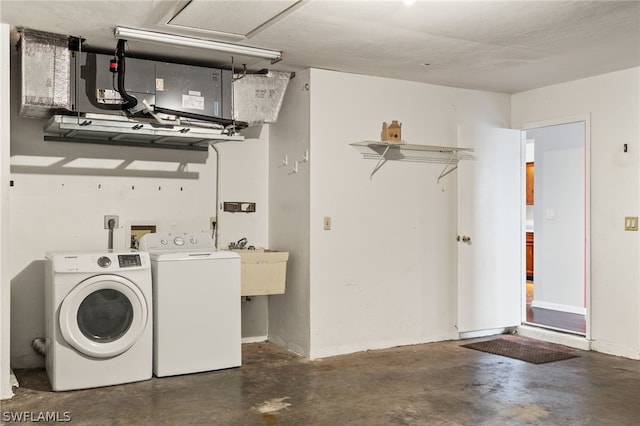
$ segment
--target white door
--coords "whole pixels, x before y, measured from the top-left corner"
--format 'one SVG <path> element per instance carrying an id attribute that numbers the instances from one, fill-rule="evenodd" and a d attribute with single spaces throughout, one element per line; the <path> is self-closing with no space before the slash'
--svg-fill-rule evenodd
<path id="1" fill-rule="evenodd" d="M 523 249 L 521 224 L 523 200 L 523 170 L 521 156 L 521 132 L 517 130 L 475 126 L 461 126 L 458 130 L 458 147 L 474 148 L 471 160 L 461 160 L 458 171 L 458 333 L 490 330 L 521 325 L 521 315 Z"/>

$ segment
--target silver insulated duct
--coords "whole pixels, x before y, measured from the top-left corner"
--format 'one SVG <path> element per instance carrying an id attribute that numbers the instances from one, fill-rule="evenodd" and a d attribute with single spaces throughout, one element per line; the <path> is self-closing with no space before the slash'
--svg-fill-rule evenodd
<path id="1" fill-rule="evenodd" d="M 61 35 L 26 29 L 20 29 L 21 35 L 19 45 L 21 84 L 19 116 L 27 118 L 48 118 L 57 111 L 64 110 L 70 110 L 70 70 L 69 37 Z"/>

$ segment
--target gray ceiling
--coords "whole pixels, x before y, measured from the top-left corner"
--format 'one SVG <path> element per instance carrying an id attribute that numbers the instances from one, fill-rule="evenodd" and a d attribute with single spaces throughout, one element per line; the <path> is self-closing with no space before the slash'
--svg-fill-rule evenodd
<path id="1" fill-rule="evenodd" d="M 415 1 L 411 6 L 399 1 L 288 0 L 272 1 L 233 1 L 211 0 L 174 1 L 152 0 L 126 1 L 20 1 L 0 0 L 0 22 L 50 32 L 85 37 L 87 47 L 115 49 L 114 26 L 121 26 L 173 33 L 284 51 L 284 60 L 273 66 L 265 59 L 233 57 L 234 67 L 244 63 L 251 69 L 271 68 L 294 71 L 312 67 L 458 87 L 512 93 L 628 68 L 640 66 L 640 1 Z M 129 41 L 129 52 L 231 66 L 230 55 Z"/>

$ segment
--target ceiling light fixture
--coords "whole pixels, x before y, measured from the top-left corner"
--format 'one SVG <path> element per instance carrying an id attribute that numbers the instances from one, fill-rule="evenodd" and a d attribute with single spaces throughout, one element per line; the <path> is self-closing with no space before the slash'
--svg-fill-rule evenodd
<path id="1" fill-rule="evenodd" d="M 114 31 L 114 36 L 119 39 L 145 41 L 155 43 L 167 44 L 218 51 L 223 52 L 240 55 L 269 59 L 274 63 L 280 61 L 283 55 L 281 51 L 253 47 L 189 37 L 122 27 L 116 27 Z"/>

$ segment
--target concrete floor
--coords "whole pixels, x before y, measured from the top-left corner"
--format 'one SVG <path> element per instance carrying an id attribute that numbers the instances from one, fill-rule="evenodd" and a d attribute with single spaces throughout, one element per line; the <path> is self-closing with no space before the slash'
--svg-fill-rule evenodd
<path id="1" fill-rule="evenodd" d="M 44 370 L 15 371 L 21 385 L 13 399 L 2 402 L 2 421 L 7 422 L 11 413 L 30 412 L 33 417 L 43 412 L 57 412 L 61 420 L 67 412 L 72 424 L 107 425 L 359 425 L 637 425 L 640 420 L 640 362 L 592 352 L 576 351 L 578 358 L 537 365 L 461 347 L 470 341 L 452 341 L 378 350 L 311 361 L 269 343 L 243 344 L 243 366 L 235 369 L 150 380 L 136 383 L 89 390 L 52 393 Z"/>

